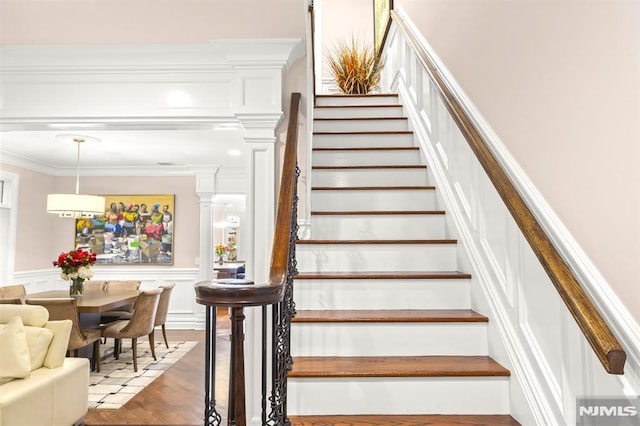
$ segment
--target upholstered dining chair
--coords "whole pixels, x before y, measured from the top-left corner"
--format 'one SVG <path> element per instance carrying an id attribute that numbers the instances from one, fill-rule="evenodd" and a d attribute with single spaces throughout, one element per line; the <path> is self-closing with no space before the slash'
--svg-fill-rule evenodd
<path id="1" fill-rule="evenodd" d="M 80 325 L 76 299 L 74 298 L 29 298 L 25 302 L 30 305 L 40 305 L 45 307 L 49 312 L 49 320 L 59 320 L 70 319 L 72 323 L 71 333 L 67 349 L 71 356 L 78 357 L 78 349 L 93 344 L 92 369 L 100 373 L 100 347 L 101 333 L 100 329 L 81 329 Z"/>
<path id="2" fill-rule="evenodd" d="M 84 281 L 83 286 L 84 291 L 106 291 L 107 289 L 108 281 L 100 280 L 88 280 Z"/>
<path id="3" fill-rule="evenodd" d="M 169 348 L 167 339 L 165 326 L 169 305 L 171 293 L 174 287 L 175 287 L 175 283 L 171 283 L 169 284 L 160 286 L 163 290 L 160 297 L 154 325 L 154 331 L 150 332 L 153 334 L 156 327 L 161 326 L 164 341 L 167 348 Z"/>
<path id="4" fill-rule="evenodd" d="M 132 338 L 133 362 L 134 372 L 137 372 L 137 337 L 149 336 L 149 343 L 152 355 L 155 361 L 157 359 L 155 354 L 153 330 L 160 296 L 163 290 L 162 288 L 157 288 L 148 290 L 141 291 L 135 303 L 134 309 L 130 320 L 118 320 L 103 327 L 102 332 L 102 336 L 108 338 L 110 337 L 115 339 L 114 350 L 114 358 L 119 359 L 122 338 Z"/>
<path id="5" fill-rule="evenodd" d="M 107 324 L 117 320 L 130 319 L 132 314 L 134 305 L 130 304 L 116 309 L 101 313 L 101 323 Z M 103 288 L 108 292 L 130 290 L 139 290 L 141 283 L 139 280 L 111 280 L 106 282 Z"/>
<path id="6" fill-rule="evenodd" d="M 23 304 L 23 302 L 21 298 L 17 297 L 0 297 L 0 304 Z"/>
<path id="7" fill-rule="evenodd" d="M 24 303 L 26 296 L 26 290 L 23 284 L 18 284 L 16 285 L 11 285 L 0 287 L 0 298 L 17 298 L 21 299 L 21 303 Z"/>

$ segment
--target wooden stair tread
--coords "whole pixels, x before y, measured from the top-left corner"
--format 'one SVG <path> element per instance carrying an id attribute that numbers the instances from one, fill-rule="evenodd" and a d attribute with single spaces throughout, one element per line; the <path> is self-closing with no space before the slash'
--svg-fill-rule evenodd
<path id="1" fill-rule="evenodd" d="M 386 97 L 398 97 L 398 93 L 378 93 L 356 94 L 345 94 L 342 93 L 338 94 L 317 94 L 315 98 L 365 98 Z"/>
<path id="2" fill-rule="evenodd" d="M 405 121 L 409 119 L 406 117 L 400 117 L 390 116 L 388 117 L 324 117 L 314 118 L 314 121 L 369 121 L 392 120 L 396 120 L 394 121 L 403 120 Z"/>
<path id="3" fill-rule="evenodd" d="M 460 322 L 488 322 L 488 318 L 472 310 L 466 309 L 452 309 L 446 310 L 442 309 L 418 310 L 404 309 L 402 310 L 298 310 L 291 322 L 304 323 L 319 323 L 338 322 L 342 323 L 347 322 L 351 323 L 374 322 Z"/>
<path id="4" fill-rule="evenodd" d="M 346 108 L 402 108 L 403 106 L 399 104 L 369 104 L 371 105 L 363 104 L 359 104 L 355 105 L 318 105 L 314 106 L 314 109 L 325 109 Z"/>
<path id="5" fill-rule="evenodd" d="M 413 131 L 407 130 L 388 131 L 376 130 L 371 131 L 314 131 L 312 135 L 356 135 L 379 134 L 405 134 L 410 135 L 408 134 L 413 134 Z"/>
<path id="6" fill-rule="evenodd" d="M 368 415 L 320 415 L 298 416 L 288 416 L 292 426 L 466 426 L 519 426 L 520 424 L 514 418 L 509 415 L 393 415 L 383 415 L 372 414 Z"/>
<path id="7" fill-rule="evenodd" d="M 315 240 L 311 239 L 309 240 L 297 240 L 296 244 L 300 245 L 315 244 L 323 244 L 327 245 L 332 244 L 343 244 L 347 245 L 354 244 L 376 244 L 380 245 L 393 244 L 457 244 L 457 239 L 427 239 L 405 240 Z"/>
<path id="8" fill-rule="evenodd" d="M 325 187 L 312 187 L 311 189 L 316 191 L 321 190 L 335 191 L 350 190 L 435 190 L 435 186 L 423 185 L 418 186 L 347 186 Z"/>
<path id="9" fill-rule="evenodd" d="M 356 165 L 350 165 L 348 166 L 312 166 L 312 170 L 334 170 L 357 169 L 425 169 L 428 167 L 425 165 Z"/>
<path id="10" fill-rule="evenodd" d="M 419 147 L 413 146 L 387 146 L 383 147 L 328 147 L 312 148 L 312 151 L 398 151 L 396 150 L 405 151 L 419 151 Z"/>
<path id="11" fill-rule="evenodd" d="M 294 278 L 310 280 L 317 279 L 334 279 L 338 280 L 351 279 L 471 279 L 471 274 L 455 271 L 437 271 L 433 272 L 429 271 L 421 272 L 404 272 L 370 271 L 365 272 L 306 272 L 297 274 Z"/>
<path id="12" fill-rule="evenodd" d="M 302 356 L 294 357 L 292 369 L 289 374 L 289 378 L 354 377 L 509 377 L 511 372 L 488 356 L 351 356 L 347 357 L 329 356 Z"/>
<path id="13" fill-rule="evenodd" d="M 312 216 L 317 215 L 381 215 L 444 215 L 447 213 L 442 210 L 426 210 L 424 211 L 313 211 L 310 213 Z"/>

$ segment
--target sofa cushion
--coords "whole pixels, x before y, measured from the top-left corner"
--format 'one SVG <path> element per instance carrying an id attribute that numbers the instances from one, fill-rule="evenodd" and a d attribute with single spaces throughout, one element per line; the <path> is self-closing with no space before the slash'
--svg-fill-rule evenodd
<path id="1" fill-rule="evenodd" d="M 17 316 L 9 320 L 5 327 L 0 328 L 0 385 L 15 379 L 29 377 L 31 370 L 31 363 L 26 333 L 22 321 L 21 317 Z"/>
<path id="2" fill-rule="evenodd" d="M 43 365 L 47 368 L 56 368 L 62 366 L 65 360 L 70 334 L 73 322 L 68 319 L 67 320 L 49 321 L 45 324 L 45 327 L 53 332 L 53 339 L 50 345 Z"/>
<path id="3" fill-rule="evenodd" d="M 31 371 L 42 367 L 50 345 L 53 338 L 53 332 L 46 328 L 38 327 L 24 326 L 26 334 L 30 357 L 30 361 Z"/>
<path id="4" fill-rule="evenodd" d="M 34 305 L 18 305 L 0 304 L 0 324 L 6 324 L 12 318 L 16 316 L 20 316 L 24 325 L 29 326 L 42 327 L 49 320 L 49 313 L 46 307 Z"/>

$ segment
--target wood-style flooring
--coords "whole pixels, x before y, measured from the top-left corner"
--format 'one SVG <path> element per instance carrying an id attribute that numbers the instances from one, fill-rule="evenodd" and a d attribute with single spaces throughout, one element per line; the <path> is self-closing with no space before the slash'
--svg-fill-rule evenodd
<path id="1" fill-rule="evenodd" d="M 168 339 L 172 341 L 181 340 L 199 342 L 194 348 L 121 408 L 116 410 L 90 410 L 85 417 L 86 426 L 131 425 L 203 426 L 204 422 L 204 380 L 205 332 L 193 330 L 167 330 Z M 216 374 L 216 399 L 218 411 L 225 415 L 227 408 L 227 401 L 229 354 L 229 322 L 227 316 L 218 314 Z M 156 332 L 156 341 L 163 341 L 159 328 Z M 113 344 L 111 340 L 106 344 Z"/>

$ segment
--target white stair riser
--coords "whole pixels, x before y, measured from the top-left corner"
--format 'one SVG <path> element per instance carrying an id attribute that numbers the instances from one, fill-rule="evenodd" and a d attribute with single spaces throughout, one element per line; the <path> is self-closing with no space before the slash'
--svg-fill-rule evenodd
<path id="1" fill-rule="evenodd" d="M 312 196 L 311 204 L 314 211 L 412 211 L 435 210 L 435 194 L 433 190 L 312 190 Z"/>
<path id="2" fill-rule="evenodd" d="M 317 169 L 312 171 L 312 185 L 320 187 L 338 187 L 361 186 L 420 186 L 429 184 L 426 169 L 422 168 L 415 169 L 325 169 Z"/>
<path id="3" fill-rule="evenodd" d="M 404 131 L 409 130 L 408 120 L 404 119 L 393 119 L 387 120 L 383 119 L 373 120 L 358 119 L 354 120 L 336 120 L 332 119 L 326 120 L 319 120 L 315 119 L 313 125 L 313 130 L 316 132 L 349 132 L 372 131 Z"/>
<path id="4" fill-rule="evenodd" d="M 399 133 L 394 134 L 374 133 L 369 134 L 367 133 L 345 133 L 343 134 L 319 134 L 313 136 L 313 147 L 320 148 L 347 147 L 379 147 L 402 146 L 413 146 L 413 134 Z"/>
<path id="5" fill-rule="evenodd" d="M 398 104 L 399 100 L 398 96 L 388 95 L 390 96 L 371 96 L 367 97 L 365 96 L 359 97 L 339 95 L 337 96 L 329 96 L 331 97 L 319 96 L 316 99 L 316 105 L 324 106 L 325 105 L 383 105 Z"/>
<path id="6" fill-rule="evenodd" d="M 486 323 L 293 323 L 291 331 L 292 356 L 409 356 L 432 355 L 487 355 L 487 330 Z"/>
<path id="7" fill-rule="evenodd" d="M 470 280 L 466 279 L 355 279 L 338 280 L 332 279 L 294 279 L 294 289 L 296 308 L 300 310 L 326 310 L 333 309 L 340 310 L 363 309 L 470 309 Z"/>
<path id="8" fill-rule="evenodd" d="M 317 151 L 313 151 L 312 162 L 313 166 L 349 166 L 372 165 L 418 165 L 423 163 L 419 150 L 369 150 L 347 151 Z"/>
<path id="9" fill-rule="evenodd" d="M 427 214 L 429 215 L 345 215 L 341 216 L 311 215 L 311 239 L 326 239 L 330 240 L 345 239 L 445 239 L 445 215 Z"/>
<path id="10" fill-rule="evenodd" d="M 404 115 L 403 108 L 400 106 L 378 106 L 356 107 L 342 106 L 344 107 L 328 108 L 314 108 L 314 118 L 333 118 L 356 117 L 399 117 Z"/>
<path id="11" fill-rule="evenodd" d="M 456 250 L 456 244 L 302 244 L 296 246 L 296 252 L 299 272 L 342 272 L 387 271 L 391 272 L 400 271 L 457 271 Z"/>
<path id="12" fill-rule="evenodd" d="M 288 378 L 288 413 L 292 415 L 341 414 L 508 414 L 509 408 L 508 378 L 478 377 L 474 378 L 348 378 L 324 379 Z"/>

